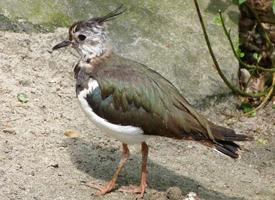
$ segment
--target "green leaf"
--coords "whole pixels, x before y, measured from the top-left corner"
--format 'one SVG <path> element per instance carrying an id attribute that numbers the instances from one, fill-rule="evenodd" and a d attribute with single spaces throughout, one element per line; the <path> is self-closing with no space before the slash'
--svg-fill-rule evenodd
<path id="1" fill-rule="evenodd" d="M 274 15 L 275 13 L 275 0 L 272 0 L 272 8 Z"/>
<path id="2" fill-rule="evenodd" d="M 17 98 L 20 102 L 25 103 L 27 103 L 29 99 L 28 100 L 28 96 L 24 93 L 19 93 L 17 94 Z"/>
<path id="3" fill-rule="evenodd" d="M 221 26 L 222 24 L 220 16 L 215 16 L 213 19 L 213 23 L 216 25 Z"/>
<path id="4" fill-rule="evenodd" d="M 262 57 L 262 56 L 257 53 L 253 53 L 252 57 L 253 55 L 253 58 L 257 61 L 257 65 L 259 63 Z"/>
<path id="5" fill-rule="evenodd" d="M 234 48 L 236 53 L 239 58 L 241 58 L 245 56 L 245 53 L 243 52 L 242 51 L 240 48 L 241 43 L 240 45 L 239 41 L 236 41 L 234 44 Z"/>
<path id="6" fill-rule="evenodd" d="M 246 102 L 242 102 L 240 108 L 241 106 L 241 108 L 244 112 L 245 113 L 250 112 L 254 109 L 252 105 L 250 103 Z"/>
<path id="7" fill-rule="evenodd" d="M 239 54 L 240 58 L 242 58 L 246 55 L 245 54 L 244 52 L 240 52 L 240 56 Z"/>
<path id="8" fill-rule="evenodd" d="M 239 58 L 243 58 L 245 55 L 245 53 L 241 51 L 241 50 L 238 46 L 236 50 L 237 55 Z"/>
<path id="9" fill-rule="evenodd" d="M 239 5 L 243 4 L 246 0 L 239 0 Z"/>
<path id="10" fill-rule="evenodd" d="M 255 117 L 256 115 L 256 111 L 251 112 L 248 116 L 249 117 Z"/>
<path id="11" fill-rule="evenodd" d="M 232 0 L 234 4 L 239 5 L 243 4 L 246 0 Z"/>
<path id="12" fill-rule="evenodd" d="M 259 54 L 257 53 L 253 53 L 253 58 L 256 60 L 258 60 Z"/>
<path id="13" fill-rule="evenodd" d="M 268 140 L 262 138 L 258 138 L 257 141 L 258 144 L 266 145 L 268 142 Z"/>

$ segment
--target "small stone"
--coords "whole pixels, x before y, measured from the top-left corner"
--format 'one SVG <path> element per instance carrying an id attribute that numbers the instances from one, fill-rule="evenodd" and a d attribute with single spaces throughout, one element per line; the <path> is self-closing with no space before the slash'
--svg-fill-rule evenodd
<path id="1" fill-rule="evenodd" d="M 19 187 L 20 189 L 25 191 L 27 189 L 25 187 L 20 185 Z"/>
<path id="2" fill-rule="evenodd" d="M 23 103 L 27 103 L 29 99 L 28 100 L 28 96 L 24 93 L 18 93 L 17 96 L 18 101 L 22 102 Z"/>
<path id="3" fill-rule="evenodd" d="M 167 200 L 167 198 L 164 192 L 158 192 L 152 191 L 154 192 L 148 192 L 144 194 L 146 195 L 142 198 L 145 200 Z"/>
<path id="4" fill-rule="evenodd" d="M 15 130 L 11 129 L 3 129 L 3 133 L 12 134 L 12 135 L 16 135 L 16 134 Z"/>
<path id="5" fill-rule="evenodd" d="M 183 199 L 185 200 L 200 200 L 196 193 L 192 192 L 190 192 L 185 196 L 187 197 Z"/>
<path id="6" fill-rule="evenodd" d="M 19 84 L 23 86 L 30 86 L 31 85 L 31 81 L 29 80 L 19 80 Z"/>
<path id="7" fill-rule="evenodd" d="M 80 135 L 80 133 L 74 130 L 66 130 L 68 131 L 64 131 L 66 132 L 63 134 L 69 138 L 78 138 Z"/>
<path id="8" fill-rule="evenodd" d="M 55 164 L 49 165 L 54 168 L 59 168 L 59 165 L 57 163 Z"/>
<path id="9" fill-rule="evenodd" d="M 178 187 L 171 187 L 167 189 L 167 198 L 170 200 L 178 200 L 182 198 L 182 192 L 180 188 Z"/>

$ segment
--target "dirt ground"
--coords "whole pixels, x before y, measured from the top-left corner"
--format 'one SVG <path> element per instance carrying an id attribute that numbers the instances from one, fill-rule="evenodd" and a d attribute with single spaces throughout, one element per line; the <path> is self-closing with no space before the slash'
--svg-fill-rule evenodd
<path id="1" fill-rule="evenodd" d="M 115 191 L 102 197 L 95 197 L 96 190 L 86 187 L 84 182 L 93 181 L 104 183 L 110 179 L 119 160 L 121 144 L 115 140 L 104 136 L 87 118 L 79 107 L 75 94 L 72 67 L 77 59 L 68 50 L 51 54 L 47 51 L 55 44 L 60 41 L 66 30 L 60 28 L 56 33 L 42 34 L 24 34 L 4 32 L 0 32 L 0 146 L 0 200 L 53 200 L 130 199 L 135 199 L 136 195 L 126 194 Z M 153 138 L 148 141 L 149 147 L 149 186 L 144 199 L 184 199 L 187 193 L 195 192 L 200 199 L 215 200 L 234 200 L 249 199 L 270 200 L 275 199 L 275 111 L 270 105 L 258 113 L 256 117 L 238 119 L 234 116 L 239 114 L 236 110 L 237 100 L 233 97 L 227 97 L 218 101 L 214 98 L 199 110 L 210 119 L 219 124 L 234 128 L 237 132 L 255 136 L 256 141 L 249 143 L 242 143 L 243 150 L 241 159 L 233 160 L 194 142 L 179 141 L 163 138 Z M 141 157 L 139 153 L 139 146 L 131 146 L 131 158 L 122 172 L 118 179 L 117 188 L 130 184 L 138 184 L 139 180 Z M 74 139 L 64 136 L 65 130 L 77 130 L 81 135 Z M 17 93 L 26 93 L 29 102 L 25 103 L 18 102 Z"/>

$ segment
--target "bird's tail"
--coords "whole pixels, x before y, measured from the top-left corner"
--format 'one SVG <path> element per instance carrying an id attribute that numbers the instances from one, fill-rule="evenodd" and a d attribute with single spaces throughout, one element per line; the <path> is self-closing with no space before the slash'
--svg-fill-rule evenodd
<path id="1" fill-rule="evenodd" d="M 239 157 L 239 153 L 240 147 L 238 144 L 234 143 L 234 141 L 249 141 L 253 140 L 253 137 L 239 134 L 236 134 L 234 130 L 220 126 L 214 124 L 210 124 L 211 131 L 214 137 L 215 141 L 213 141 L 214 148 L 220 152 L 224 154 L 233 158 L 237 158 Z"/>
<path id="2" fill-rule="evenodd" d="M 178 109 L 182 110 L 183 112 L 182 118 L 178 117 L 177 119 L 179 119 L 175 124 L 171 123 L 175 127 L 180 127 L 175 131 L 177 135 L 181 135 L 184 139 L 197 141 L 207 146 L 214 148 L 218 151 L 230 157 L 235 158 L 239 158 L 239 150 L 241 149 L 239 145 L 234 142 L 237 141 L 250 141 L 255 139 L 253 137 L 239 134 L 236 134 L 234 130 L 220 126 L 216 125 L 205 118 L 196 112 L 188 102 L 182 98 L 180 104 L 176 104 Z"/>

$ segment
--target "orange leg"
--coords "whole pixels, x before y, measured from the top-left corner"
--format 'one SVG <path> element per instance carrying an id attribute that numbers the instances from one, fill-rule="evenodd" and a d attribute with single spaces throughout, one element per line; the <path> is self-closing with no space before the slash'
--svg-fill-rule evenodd
<path id="1" fill-rule="evenodd" d="M 134 186 L 124 187 L 118 190 L 122 192 L 127 192 L 136 193 L 140 194 L 140 197 L 143 197 L 144 195 L 145 189 L 147 185 L 147 169 L 148 151 L 148 147 L 146 143 L 144 141 L 141 145 L 142 158 L 142 162 L 141 177 L 140 186 Z"/>
<path id="2" fill-rule="evenodd" d="M 93 188 L 97 189 L 100 191 L 95 195 L 101 196 L 99 195 L 103 195 L 113 190 L 115 186 L 116 181 L 119 174 L 127 160 L 129 156 L 129 150 L 127 144 L 124 144 L 123 142 L 123 148 L 122 157 L 114 174 L 112 178 L 106 185 L 102 187 L 95 183 L 87 183 L 86 185 Z"/>

